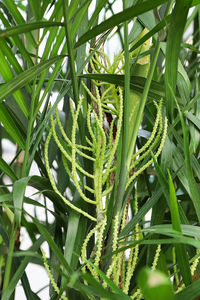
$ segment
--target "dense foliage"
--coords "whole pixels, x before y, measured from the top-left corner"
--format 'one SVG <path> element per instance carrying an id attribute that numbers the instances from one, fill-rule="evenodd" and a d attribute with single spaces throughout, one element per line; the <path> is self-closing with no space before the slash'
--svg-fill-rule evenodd
<path id="1" fill-rule="evenodd" d="M 49 299 L 183 299 L 196 299 L 199 295 L 200 223 L 200 107 L 199 72 L 200 8 L 198 0 L 112 0 L 84 0 L 32 0 L 26 1 L 0 0 L 0 152 L 0 179 L 0 284 L 1 300 L 15 299 L 15 290 L 20 281 L 27 299 L 40 299 L 40 291 L 33 291 L 26 269 L 31 263 L 39 265 L 46 269 L 49 279 Z M 5 157 L 5 146 L 9 140 L 15 147 L 15 154 L 9 162 Z M 22 250 L 20 243 L 24 230 L 32 243 L 28 249 Z M 44 212 L 44 219 L 37 216 L 38 208 Z M 35 188 L 30 196 L 26 193 L 29 187 Z M 114 43 L 118 43 L 118 50 L 113 53 Z M 45 253 L 44 249 L 45 241 L 49 251 Z"/>

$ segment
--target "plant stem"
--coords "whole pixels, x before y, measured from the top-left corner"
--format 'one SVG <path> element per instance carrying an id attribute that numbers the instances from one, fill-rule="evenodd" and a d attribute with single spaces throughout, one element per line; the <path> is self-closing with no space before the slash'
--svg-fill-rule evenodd
<path id="1" fill-rule="evenodd" d="M 122 143 L 120 159 L 121 163 L 119 178 L 119 182 L 115 190 L 114 196 L 115 198 L 114 203 L 114 207 L 112 219 L 114 220 L 116 215 L 119 213 L 120 214 L 123 203 L 123 201 L 127 176 L 127 162 L 126 164 L 128 149 L 128 141 L 129 119 L 129 112 L 128 107 L 129 109 L 130 87 L 130 78 L 129 55 L 128 32 L 128 22 L 124 22 L 124 39 L 125 73 L 124 95 L 123 112 L 123 119 L 122 130 L 121 143 Z M 107 253 L 112 253 L 112 242 L 115 222 L 111 222 L 111 228 L 110 233 L 108 239 L 108 244 Z M 126 9 L 126 0 L 123 0 L 123 8 Z M 108 264 L 106 267 L 110 266 Z"/>
<path id="2" fill-rule="evenodd" d="M 30 143 L 33 126 L 34 121 L 34 117 L 35 99 L 36 81 L 37 80 L 34 80 L 33 89 L 33 94 L 31 100 L 31 105 L 29 119 L 27 134 L 26 141 L 24 157 L 23 162 L 21 176 L 22 178 L 26 176 L 27 170 L 26 168 L 28 160 L 29 151 L 30 147 Z"/>
<path id="3" fill-rule="evenodd" d="M 130 86 L 130 77 L 129 54 L 128 33 L 128 22 L 124 22 L 124 45 L 125 67 L 125 74 L 124 93 L 123 114 L 122 136 L 122 143 L 121 160 L 121 164 L 119 182 L 117 190 L 118 190 L 114 209 L 114 213 L 113 217 L 115 217 L 117 213 L 121 210 L 123 197 L 125 192 L 125 187 L 127 176 L 127 164 L 126 164 L 128 149 L 129 124 L 129 110 Z M 124 0 L 123 3 L 123 8 L 126 9 L 126 0 Z"/>
<path id="4" fill-rule="evenodd" d="M 6 263 L 4 279 L 3 288 L 3 294 L 6 289 L 9 283 L 11 270 L 12 266 L 12 261 L 13 253 L 15 242 L 17 227 L 14 227 L 14 223 L 13 222 L 12 229 L 10 239 L 9 247 L 8 250 L 8 254 Z"/>

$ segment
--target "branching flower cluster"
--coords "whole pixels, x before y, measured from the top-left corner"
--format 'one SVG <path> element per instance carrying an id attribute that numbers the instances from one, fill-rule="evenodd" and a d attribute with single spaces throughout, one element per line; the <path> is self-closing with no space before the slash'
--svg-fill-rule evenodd
<path id="1" fill-rule="evenodd" d="M 96 280 L 100 282 L 100 277 L 97 271 L 97 268 L 101 269 L 100 262 L 105 241 L 105 229 L 107 224 L 106 213 L 106 208 L 108 204 L 113 187 L 116 168 L 117 150 L 119 143 L 122 125 L 123 115 L 123 92 L 121 88 L 106 82 L 100 82 L 93 80 L 91 91 L 82 81 L 82 94 L 75 110 L 71 101 L 71 113 L 73 120 L 70 138 L 65 132 L 60 120 L 58 110 L 55 110 L 55 115 L 51 114 L 51 124 L 45 147 L 45 162 L 48 175 L 52 186 L 54 190 L 63 200 L 68 206 L 96 223 L 96 225 L 87 235 L 82 246 L 81 257 L 81 261 L 83 266 L 82 271 L 89 270 Z M 138 244 L 131 248 L 128 258 L 126 256 L 124 251 L 118 251 L 124 244 L 119 245 L 118 236 L 126 224 L 128 207 L 125 207 L 122 222 L 118 213 L 115 218 L 115 228 L 112 241 L 112 250 L 117 253 L 112 256 L 112 260 L 106 272 L 106 276 L 114 281 L 114 283 L 122 289 L 128 295 L 131 280 L 138 260 L 139 248 Z M 167 131 L 167 118 L 163 122 L 162 111 L 162 101 L 158 104 L 154 102 L 157 112 L 151 136 L 143 147 L 133 154 L 130 167 L 126 181 L 126 188 L 147 168 L 152 164 L 151 152 L 154 152 L 155 159 L 159 156 L 163 147 Z M 84 201 L 93 205 L 96 212 L 96 217 L 92 216 L 86 211 L 76 206 L 69 200 L 60 193 L 53 178 L 49 164 L 48 153 L 49 144 L 52 136 L 62 154 L 62 158 L 64 167 L 80 196 Z M 94 56 L 90 63 L 92 69 L 94 73 L 119 73 L 123 71 L 123 57 L 122 52 L 115 57 L 112 65 L 104 53 L 99 51 Z M 79 115 L 82 111 L 83 104 L 87 103 L 87 96 L 91 98 L 91 103 L 87 104 L 86 124 L 89 133 L 89 137 L 85 137 L 85 144 L 80 143 L 78 132 L 78 123 Z M 86 249 L 89 242 L 93 235 L 95 236 L 95 248 L 92 255 L 93 266 L 88 263 L 86 256 Z M 82 164 L 83 158 L 93 163 L 93 172 L 87 172 Z M 132 234 L 131 240 L 136 242 L 140 239 L 139 228 L 139 224 L 137 224 Z M 160 252 L 160 248 L 158 248 L 155 256 L 154 265 L 155 269 L 158 257 Z M 139 290 L 131 297 L 139 299 L 142 293 Z M 135 213 L 137 213 L 137 194 L 135 197 Z M 93 182 L 92 186 L 88 186 L 86 178 Z M 103 279 L 103 286 L 107 288 L 107 283 Z M 90 199 L 87 192 L 90 192 Z"/>
<path id="2" fill-rule="evenodd" d="M 109 184 L 109 175 L 114 171 L 114 160 L 119 140 L 122 124 L 123 102 L 122 90 L 119 88 L 119 107 L 118 116 L 112 120 L 108 137 L 104 130 L 104 114 L 102 106 L 102 99 L 99 94 L 98 88 L 96 86 L 96 97 L 94 97 L 83 83 L 84 87 L 90 95 L 92 99 L 95 103 L 98 111 L 98 114 L 92 106 L 88 103 L 87 118 L 87 125 L 90 136 L 90 139 L 86 137 L 86 139 L 88 146 L 84 147 L 76 142 L 76 135 L 78 124 L 78 118 L 83 100 L 83 97 L 81 97 L 75 113 L 73 113 L 73 124 L 72 128 L 71 139 L 68 138 L 61 124 L 57 109 L 55 113 L 55 121 L 52 114 L 51 119 L 51 128 L 45 144 L 45 159 L 46 167 L 50 181 L 54 190 L 63 200 L 68 206 L 87 217 L 93 221 L 97 221 L 97 219 L 91 216 L 86 212 L 75 206 L 59 192 L 53 179 L 50 169 L 48 158 L 48 149 L 50 140 L 52 135 L 61 152 L 65 168 L 70 177 L 73 181 L 76 188 L 83 200 L 94 205 L 96 210 L 97 217 L 103 210 L 103 203 L 102 199 L 108 195 L 112 190 L 112 185 Z M 94 166 L 93 174 L 87 173 L 81 165 L 81 156 L 92 161 Z M 80 173 L 83 175 L 88 177 L 93 180 L 93 189 L 82 182 L 80 182 Z M 64 140 L 65 146 L 57 134 L 55 128 L 55 123 L 57 123 Z M 87 197 L 85 191 L 87 190 L 94 195 L 94 200 Z M 113 128 L 115 123 L 117 123 L 117 131 L 114 140 L 113 135 Z M 90 153 L 90 156 L 85 154 L 84 150 Z M 68 165 L 68 161 L 71 165 L 71 171 Z"/>

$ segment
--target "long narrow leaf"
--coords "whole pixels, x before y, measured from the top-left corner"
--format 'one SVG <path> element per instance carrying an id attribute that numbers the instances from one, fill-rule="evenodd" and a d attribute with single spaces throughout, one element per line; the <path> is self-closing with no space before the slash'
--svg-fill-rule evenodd
<path id="1" fill-rule="evenodd" d="M 14 172 L 11 168 L 3 159 L 3 158 L 0 157 L 0 170 L 10 177 L 13 181 L 17 180 L 17 177 Z"/>
<path id="2" fill-rule="evenodd" d="M 11 36 L 25 33 L 34 30 L 42 28 L 65 26 L 64 25 L 62 22 L 49 22 L 45 21 L 47 22 L 36 22 L 23 24 L 0 31 L 0 38 L 6 38 Z"/>
<path id="3" fill-rule="evenodd" d="M 165 69 L 166 67 L 165 76 L 166 97 L 167 103 L 167 109 L 169 117 L 173 120 L 174 107 L 175 107 L 172 94 L 169 89 L 170 85 L 175 95 L 177 76 L 178 60 L 180 49 L 181 42 L 185 25 L 187 20 L 187 16 L 191 2 L 191 0 L 177 0 L 171 17 L 171 22 L 169 27 L 167 43 L 166 54 L 166 60 Z"/>
<path id="4" fill-rule="evenodd" d="M 49 67 L 55 63 L 56 62 L 64 58 L 66 56 L 60 55 L 62 56 L 57 56 L 43 62 L 25 71 L 14 78 L 8 82 L 0 86 L 0 102 L 15 91 L 26 85 L 28 83 L 33 80 L 35 76 L 49 69 Z"/>
<path id="5" fill-rule="evenodd" d="M 177 260 L 179 265 L 181 274 L 183 278 L 183 280 L 186 286 L 190 285 L 192 281 L 192 280 L 189 263 L 187 254 L 186 249 L 184 245 L 179 245 L 179 244 L 175 246 L 177 256 Z M 171 213 L 172 225 L 173 229 L 181 233 L 182 235 L 180 220 L 178 209 L 178 204 L 174 187 L 172 179 L 170 173 L 169 174 L 169 183 L 170 195 Z"/>
<path id="6" fill-rule="evenodd" d="M 71 275 L 72 271 L 69 265 L 65 259 L 62 253 L 54 241 L 48 230 L 36 219 L 34 217 L 33 220 L 37 227 L 39 231 L 47 242 L 52 250 L 56 255 L 61 264 L 65 269 L 66 267 L 66 271 L 67 271 L 69 275 L 70 273 Z"/>
<path id="7" fill-rule="evenodd" d="M 172 94 L 177 106 L 180 118 L 182 129 L 183 130 L 184 146 L 185 162 L 187 178 L 189 186 L 191 197 L 192 200 L 194 205 L 198 220 L 200 221 L 200 200 L 199 202 L 200 196 L 200 192 L 199 190 L 193 174 L 193 171 L 191 165 L 191 159 L 190 154 L 189 143 L 188 138 L 187 131 L 183 117 L 182 113 L 179 106 L 175 96 L 172 90 L 170 85 L 169 88 Z"/>
<path id="8" fill-rule="evenodd" d="M 110 74 L 84 74 L 79 76 L 82 78 L 86 78 L 93 79 L 118 85 L 122 87 L 124 86 L 124 75 Z M 151 83 L 149 92 L 149 96 L 155 99 L 160 99 L 163 97 L 165 97 L 165 93 L 164 86 L 160 83 L 152 80 Z M 138 76 L 131 76 L 130 84 L 130 88 L 135 91 L 141 93 L 143 92 L 146 80 L 146 78 Z"/>
<path id="9" fill-rule="evenodd" d="M 127 21 L 134 18 L 135 17 L 160 5 L 166 2 L 166 0 L 153 0 L 151 1 L 145 1 L 142 6 L 141 3 L 139 3 L 128 8 L 119 13 L 116 14 L 110 18 L 96 26 L 92 29 L 79 38 L 78 42 L 74 46 L 77 47 L 91 39 L 95 37 L 109 29 L 114 27 L 114 26 L 118 25 L 123 22 Z"/>

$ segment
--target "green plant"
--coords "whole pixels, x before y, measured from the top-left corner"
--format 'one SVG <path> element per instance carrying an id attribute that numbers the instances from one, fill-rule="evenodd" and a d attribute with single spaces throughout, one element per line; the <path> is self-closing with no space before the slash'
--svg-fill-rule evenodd
<path id="1" fill-rule="evenodd" d="M 5 154 L 4 142 L 9 139 L 16 147 L 16 152 L 9 163 L 2 155 L 0 159 L 1 180 L 0 193 L 0 270 L 1 300 L 14 299 L 17 285 L 20 279 L 27 299 L 40 299 L 40 291 L 33 291 L 25 269 L 31 262 L 46 268 L 50 280 L 49 287 L 49 299 L 151 299 L 159 297 L 170 299 L 195 299 L 199 294 L 199 240 L 200 200 L 199 183 L 200 178 L 199 155 L 200 146 L 199 101 L 199 0 L 180 0 L 122 1 L 123 7 L 120 13 L 113 12 L 118 1 L 80 1 L 46 1 L 32 0 L 27 1 L 1 0 L 0 5 L 0 123 L 1 153 Z M 30 248 L 22 252 L 20 245 L 21 231 L 23 227 L 32 241 Z M 118 36 L 119 48 L 112 60 L 106 49 L 112 52 L 112 36 Z M 154 289 L 148 283 L 154 274 L 163 284 L 162 288 Z M 38 198 L 26 194 L 27 186 L 35 187 Z M 32 176 L 30 170 L 35 162 L 40 175 Z M 36 216 L 39 206 L 44 212 L 44 221 Z M 43 249 L 46 240 L 50 251 L 46 258 Z M 27 204 L 34 208 L 34 214 L 30 212 Z M 95 2 L 95 9 L 91 12 L 90 5 Z M 147 265 L 151 270 L 140 271 Z M 147 212 L 151 215 L 147 221 Z M 142 271 L 145 276 L 141 281 Z M 192 23 L 193 28 L 187 31 Z"/>

